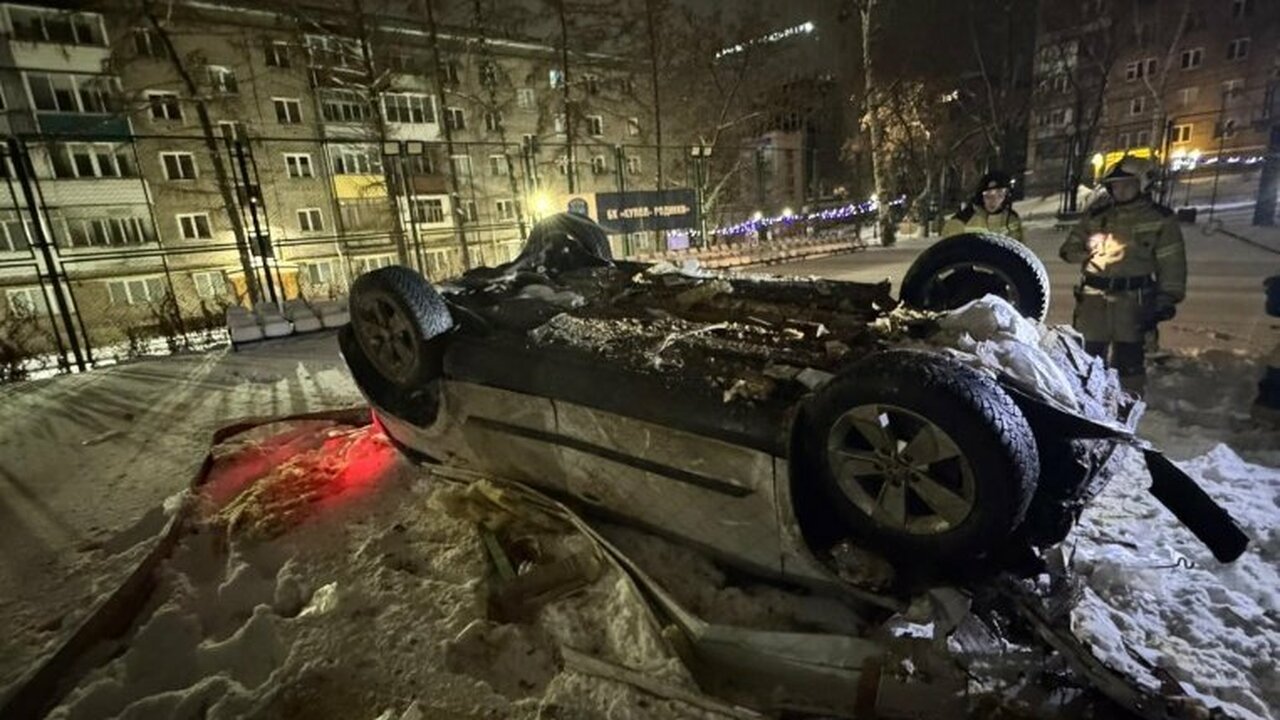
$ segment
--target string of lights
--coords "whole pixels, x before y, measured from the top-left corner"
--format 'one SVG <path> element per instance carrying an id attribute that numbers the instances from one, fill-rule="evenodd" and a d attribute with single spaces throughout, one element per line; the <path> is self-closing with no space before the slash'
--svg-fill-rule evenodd
<path id="1" fill-rule="evenodd" d="M 873 199 L 860 203 L 855 203 L 808 213 L 797 214 L 788 209 L 776 216 L 765 217 L 760 213 L 748 220 L 735 224 L 716 228 L 708 233 L 713 236 L 732 237 L 758 232 L 762 229 L 778 225 L 790 226 L 796 223 L 807 223 L 817 221 L 839 221 L 872 214 L 878 209 L 879 203 Z M 896 207 L 905 203 L 905 195 L 890 202 L 890 206 Z"/>

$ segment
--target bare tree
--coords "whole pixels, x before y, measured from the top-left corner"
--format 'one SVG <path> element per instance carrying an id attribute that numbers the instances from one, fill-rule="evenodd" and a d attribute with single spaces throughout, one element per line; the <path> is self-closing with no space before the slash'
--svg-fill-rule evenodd
<path id="1" fill-rule="evenodd" d="M 247 292 L 252 303 L 264 298 L 253 265 L 249 242 L 236 197 L 235 183 L 224 163 L 224 159 L 219 147 L 218 135 L 210 116 L 206 101 L 187 65 L 185 56 L 180 53 L 174 43 L 168 23 L 161 20 L 156 4 L 150 0 L 144 0 L 139 9 L 143 18 L 159 39 L 173 70 L 179 77 L 186 94 L 195 107 L 202 137 L 214 171 L 216 189 L 220 196 L 227 219 L 232 229 L 241 266 L 245 276 Z"/>
<path id="2" fill-rule="evenodd" d="M 883 245 L 895 244 L 896 234 L 890 204 L 892 190 L 889 186 L 889 160 L 886 156 L 882 118 L 874 109 L 884 104 L 883 92 L 880 85 L 881 79 L 875 57 L 876 43 L 884 0 L 858 0 L 862 29 L 863 67 L 865 79 L 864 90 L 868 111 L 864 116 L 870 139 L 870 148 L 875 188 L 875 196 L 878 200 L 878 221 Z"/>

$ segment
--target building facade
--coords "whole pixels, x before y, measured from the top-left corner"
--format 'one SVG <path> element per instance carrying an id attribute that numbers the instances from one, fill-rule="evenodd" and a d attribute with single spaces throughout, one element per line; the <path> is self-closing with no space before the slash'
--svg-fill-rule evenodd
<path id="1" fill-rule="evenodd" d="M 1050 194 L 1076 182 L 1089 183 L 1113 160 L 1125 154 L 1154 157 L 1169 167 L 1244 160 L 1263 156 L 1274 120 L 1269 105 L 1280 78 L 1280 5 L 1262 0 L 1180 0 L 1176 2 L 1120 2 L 1116 0 L 1085 0 L 1081 2 L 1041 3 L 1035 69 L 1036 88 L 1028 148 L 1028 186 L 1031 193 Z"/>
<path id="2" fill-rule="evenodd" d="M 0 128 L 10 139 L 3 168 L 9 190 L 0 200 L 0 331 L 9 344 L 0 353 L 67 350 L 73 341 L 102 353 L 145 352 L 147 343 L 220 324 L 226 305 L 268 299 L 340 297 L 359 273 L 394 263 L 412 265 L 437 281 L 471 267 L 510 260 L 536 215 L 553 211 L 563 194 L 615 190 L 642 176 L 643 153 L 626 149 L 646 141 L 626 62 L 602 55 L 564 54 L 552 46 L 467 33 L 372 6 L 349 12 L 324 5 L 187 1 L 158 18 L 104 4 L 101 13 L 0 3 Z"/>

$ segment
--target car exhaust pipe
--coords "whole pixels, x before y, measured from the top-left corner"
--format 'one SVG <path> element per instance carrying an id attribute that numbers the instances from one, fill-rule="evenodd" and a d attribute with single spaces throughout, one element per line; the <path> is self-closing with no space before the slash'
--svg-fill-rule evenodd
<path id="1" fill-rule="evenodd" d="M 1144 448 L 1143 452 L 1152 481 L 1149 491 L 1162 504 L 1167 508 L 1200 540 L 1208 547 L 1219 562 L 1230 563 L 1239 558 L 1247 548 L 1249 540 L 1228 512 L 1210 497 L 1194 480 L 1160 452 L 1151 448 Z"/>

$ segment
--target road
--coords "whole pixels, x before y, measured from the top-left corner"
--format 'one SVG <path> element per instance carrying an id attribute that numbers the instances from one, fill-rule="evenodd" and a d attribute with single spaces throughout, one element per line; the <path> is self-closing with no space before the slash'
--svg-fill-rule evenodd
<path id="1" fill-rule="evenodd" d="M 1184 226 L 1189 268 L 1188 295 L 1174 320 L 1162 326 L 1162 345 L 1172 349 L 1221 349 L 1264 353 L 1280 339 L 1280 320 L 1265 317 L 1262 281 L 1268 276 L 1280 273 L 1280 256 L 1248 245 L 1220 234 L 1205 236 L 1201 226 Z M 792 275 L 812 275 L 834 279 L 871 282 L 888 278 L 897 286 L 912 261 L 933 240 L 907 239 L 894 248 L 875 248 L 857 253 L 772 266 L 768 272 Z M 1057 250 L 1066 232 L 1043 222 L 1033 222 L 1027 230 L 1028 244 L 1044 262 L 1050 273 L 1052 295 L 1049 321 L 1069 324 L 1073 307 L 1072 288 L 1079 277 L 1076 268 L 1058 259 Z M 1235 225 L 1230 230 L 1280 250 L 1280 229 L 1263 229 Z"/>

